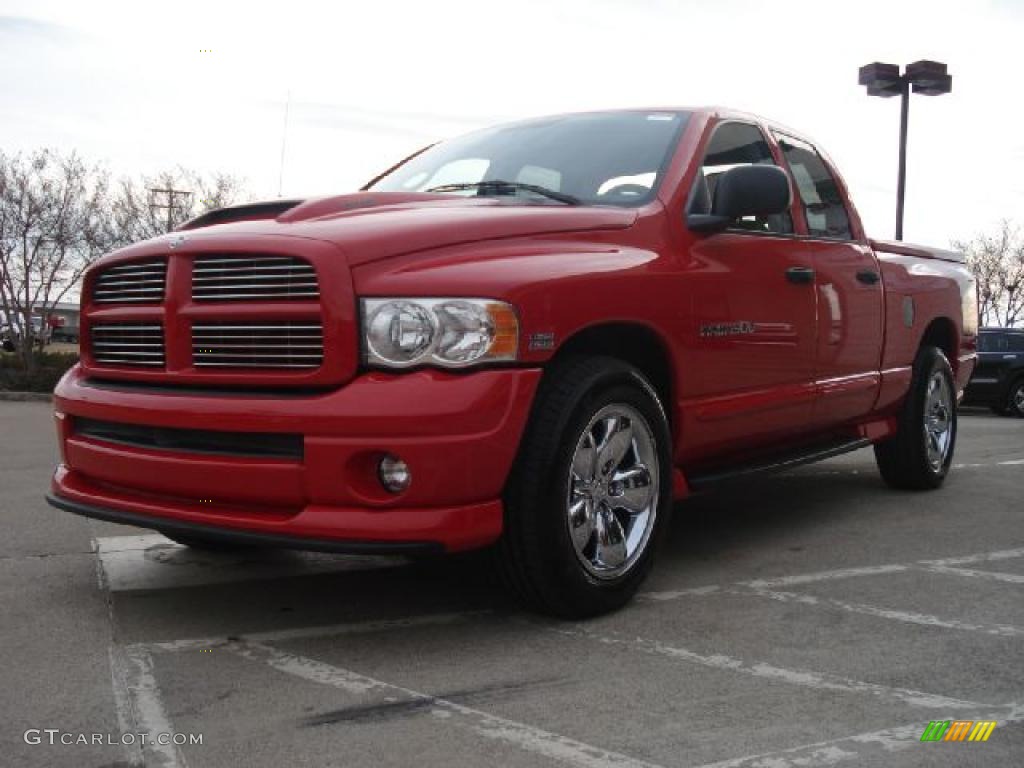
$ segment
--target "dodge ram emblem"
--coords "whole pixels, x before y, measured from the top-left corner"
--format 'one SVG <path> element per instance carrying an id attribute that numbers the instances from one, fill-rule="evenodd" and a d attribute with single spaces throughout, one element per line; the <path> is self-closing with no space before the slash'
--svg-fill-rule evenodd
<path id="1" fill-rule="evenodd" d="M 170 249 L 175 249 L 179 246 L 183 244 L 187 239 L 186 235 L 181 234 L 174 236 L 170 239 L 168 244 Z"/>

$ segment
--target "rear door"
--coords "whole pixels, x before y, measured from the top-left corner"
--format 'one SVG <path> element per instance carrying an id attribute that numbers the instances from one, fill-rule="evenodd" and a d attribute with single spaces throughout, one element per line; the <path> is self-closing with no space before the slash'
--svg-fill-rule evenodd
<path id="1" fill-rule="evenodd" d="M 865 416 L 873 407 L 878 393 L 883 336 L 883 287 L 878 262 L 867 241 L 856 232 L 837 174 L 815 148 L 802 140 L 782 134 L 775 135 L 793 179 L 806 224 L 808 241 L 812 248 L 818 298 L 818 333 L 816 353 L 816 371 L 819 393 L 813 417 L 814 426 L 825 428 Z"/>

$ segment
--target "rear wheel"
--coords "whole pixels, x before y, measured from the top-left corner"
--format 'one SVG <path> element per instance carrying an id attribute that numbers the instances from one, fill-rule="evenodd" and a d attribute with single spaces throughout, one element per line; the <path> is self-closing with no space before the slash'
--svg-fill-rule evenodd
<path id="1" fill-rule="evenodd" d="M 1006 412 L 1017 417 L 1024 418 L 1024 376 L 1016 380 L 1011 386 L 1009 391 L 1007 403 Z"/>
<path id="2" fill-rule="evenodd" d="M 914 364 L 911 388 L 903 407 L 897 433 L 894 437 L 875 445 L 876 462 L 885 482 L 894 488 L 923 490 L 939 488 L 948 473 L 954 453 L 957 427 L 957 415 L 953 374 L 947 358 L 938 348 L 929 346 L 920 349 Z"/>
<path id="3" fill-rule="evenodd" d="M 546 377 L 506 493 L 506 527 L 496 553 L 507 581 L 522 600 L 536 610 L 561 617 L 580 618 L 612 611 L 629 601 L 649 571 L 670 513 L 672 475 L 669 431 L 664 411 L 653 388 L 638 370 L 618 360 L 603 358 L 578 358 L 561 365 Z"/>

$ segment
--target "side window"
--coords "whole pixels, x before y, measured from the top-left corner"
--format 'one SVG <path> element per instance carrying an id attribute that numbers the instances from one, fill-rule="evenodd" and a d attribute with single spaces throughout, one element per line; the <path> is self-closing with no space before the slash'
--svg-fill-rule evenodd
<path id="1" fill-rule="evenodd" d="M 736 122 L 726 122 L 716 127 L 707 149 L 690 198 L 688 213 L 711 213 L 718 176 L 736 166 L 759 164 L 775 164 L 769 147 L 759 128 L 752 124 Z M 758 232 L 788 234 L 793 232 L 791 215 L 787 213 L 765 216 L 747 217 L 735 223 L 732 228 Z"/>
<path id="2" fill-rule="evenodd" d="M 1004 352 L 1009 350 L 1009 342 L 1007 334 L 989 332 L 979 335 L 979 351 L 984 352 Z"/>
<path id="3" fill-rule="evenodd" d="M 1020 353 L 1024 352 L 1024 334 L 1016 333 L 1008 334 L 1007 339 L 1007 351 L 1011 352 Z"/>
<path id="4" fill-rule="evenodd" d="M 809 145 L 786 136 L 778 135 L 777 139 L 788 164 L 805 212 L 809 233 L 813 236 L 848 239 L 852 239 L 849 218 L 838 184 L 817 152 Z"/>

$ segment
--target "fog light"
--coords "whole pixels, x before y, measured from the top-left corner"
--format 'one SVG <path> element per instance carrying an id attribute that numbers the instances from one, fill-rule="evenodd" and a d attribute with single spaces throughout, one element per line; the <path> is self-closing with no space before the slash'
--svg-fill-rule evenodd
<path id="1" fill-rule="evenodd" d="M 387 455 L 379 463 L 378 472 L 380 480 L 385 489 L 393 493 L 399 493 L 407 489 L 411 482 L 411 473 L 407 464 L 397 456 Z"/>

